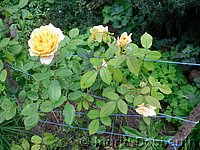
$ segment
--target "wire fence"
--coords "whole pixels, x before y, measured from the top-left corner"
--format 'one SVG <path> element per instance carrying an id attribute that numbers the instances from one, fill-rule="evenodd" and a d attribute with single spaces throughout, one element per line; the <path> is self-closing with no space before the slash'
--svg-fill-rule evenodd
<path id="1" fill-rule="evenodd" d="M 112 132 L 102 131 L 100 130 L 96 133 L 101 134 L 115 135 L 118 136 L 127 137 L 139 139 L 144 139 L 142 140 L 148 141 L 163 142 L 170 145 L 176 150 L 178 146 L 179 147 L 183 145 L 172 142 L 173 138 L 166 140 L 151 138 L 144 137 L 118 133 Z M 159 112 L 157 116 L 153 116 L 152 118 L 168 118 L 175 119 L 189 123 L 195 124 L 200 123 L 194 121 L 185 119 L 186 117 L 177 116 L 173 116 L 161 113 L 160 114 Z M 41 124 L 42 123 L 53 125 L 75 129 L 87 131 L 89 131 L 89 129 L 88 128 L 84 128 L 63 124 L 52 122 L 50 121 L 40 120 Z M 161 63 L 173 64 L 180 65 L 196 66 L 200 66 L 200 64 L 190 63 L 183 62 L 179 62 L 160 60 L 144 60 L 147 61 Z M 22 73 L 28 76 L 32 77 L 33 75 L 29 73 L 18 68 L 12 66 L 8 64 L 4 64 L 8 67 L 14 70 Z M 113 114 L 110 116 L 123 117 L 143 117 L 142 115 L 136 114 Z M 92 97 L 103 100 L 107 100 L 106 98 L 99 96 L 91 94 L 90 94 Z M 77 115 L 85 115 L 88 113 L 86 112 L 76 112 Z M 66 55 L 69 57 L 78 56 L 76 55 Z M 131 108 L 136 108 L 135 106 L 127 105 Z"/>

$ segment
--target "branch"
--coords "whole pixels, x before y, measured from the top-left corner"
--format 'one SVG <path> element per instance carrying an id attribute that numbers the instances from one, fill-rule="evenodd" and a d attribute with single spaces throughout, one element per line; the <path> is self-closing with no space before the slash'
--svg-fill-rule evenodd
<path id="1" fill-rule="evenodd" d="M 173 144 L 175 144 L 182 145 L 184 140 L 186 139 L 191 132 L 193 128 L 197 125 L 197 123 L 193 123 L 185 122 L 179 130 L 174 137 L 172 141 L 172 143 L 170 146 L 169 144 L 166 150 L 174 150 Z M 198 122 L 200 121 L 200 102 L 193 110 L 190 114 L 188 118 L 187 119 L 191 121 Z"/>

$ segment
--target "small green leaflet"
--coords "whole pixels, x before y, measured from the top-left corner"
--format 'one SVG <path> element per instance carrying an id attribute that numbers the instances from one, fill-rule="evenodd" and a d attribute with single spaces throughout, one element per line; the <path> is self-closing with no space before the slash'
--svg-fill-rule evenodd
<path id="1" fill-rule="evenodd" d="M 138 76 L 139 73 L 142 65 L 142 60 L 137 59 L 137 58 L 132 55 L 128 55 L 127 58 L 127 65 L 129 69 L 134 75 Z"/>
<path id="2" fill-rule="evenodd" d="M 99 128 L 99 121 L 100 120 L 96 119 L 94 120 L 90 123 L 88 127 L 89 129 L 89 134 L 93 134 L 97 132 Z"/>
<path id="3" fill-rule="evenodd" d="M 93 86 L 91 85 L 95 82 L 98 72 L 99 71 L 93 70 L 86 72 L 81 78 L 80 82 L 82 90 L 83 88 L 87 88 L 91 86 Z"/>
<path id="4" fill-rule="evenodd" d="M 78 28 L 74 28 L 70 30 L 69 33 L 70 38 L 76 38 L 74 37 L 78 36 L 79 32 L 79 29 Z"/>
<path id="5" fill-rule="evenodd" d="M 127 103 L 126 105 L 126 101 L 125 103 L 124 101 L 120 99 L 120 101 L 119 99 L 117 104 L 119 111 L 123 113 L 123 114 L 127 114 L 128 108 Z"/>
<path id="6" fill-rule="evenodd" d="M 152 45 L 153 39 L 151 35 L 146 32 L 141 36 L 141 43 L 143 47 L 149 49 Z"/>
<path id="7" fill-rule="evenodd" d="M 100 117 L 107 117 L 113 113 L 116 107 L 116 102 L 115 101 L 111 101 L 107 103 L 101 108 L 100 115 Z"/>
<path id="8" fill-rule="evenodd" d="M 104 67 L 100 69 L 100 76 L 103 81 L 107 84 L 110 85 L 112 78 L 112 76 L 109 70 L 107 70 L 109 69 Z"/>
<path id="9" fill-rule="evenodd" d="M 58 81 L 57 80 L 53 80 L 53 82 L 52 80 L 49 86 L 48 92 L 49 98 L 53 103 L 55 102 L 60 98 L 61 94 L 61 87 Z"/>
<path id="10" fill-rule="evenodd" d="M 63 113 L 65 123 L 71 125 L 73 123 L 75 116 L 75 111 L 74 106 L 70 104 L 66 104 L 64 108 Z"/>

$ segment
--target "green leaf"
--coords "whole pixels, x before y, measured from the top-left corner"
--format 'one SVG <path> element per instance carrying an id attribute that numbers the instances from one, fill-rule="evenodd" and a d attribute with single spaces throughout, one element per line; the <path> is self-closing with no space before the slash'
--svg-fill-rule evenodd
<path id="1" fill-rule="evenodd" d="M 5 119 L 5 111 L 0 111 L 0 125 Z"/>
<path id="2" fill-rule="evenodd" d="M 143 47 L 149 49 L 152 45 L 153 39 L 151 35 L 146 32 L 141 36 L 141 43 Z"/>
<path id="3" fill-rule="evenodd" d="M 151 121 L 150 123 L 151 119 L 152 118 L 144 117 L 143 116 L 143 121 L 148 125 L 150 125 Z"/>
<path id="4" fill-rule="evenodd" d="M 72 69 L 63 68 L 60 68 L 55 71 L 55 75 L 59 77 L 68 77 L 74 73 L 70 70 Z"/>
<path id="5" fill-rule="evenodd" d="M 55 103 L 54 101 L 52 105 L 53 107 L 54 108 L 58 107 L 64 103 L 67 99 L 65 96 L 61 96 Z"/>
<path id="6" fill-rule="evenodd" d="M 127 65 L 129 69 L 134 75 L 138 76 L 139 73 L 142 65 L 142 60 L 140 60 L 134 57 L 135 56 L 130 57 L 132 56 L 131 55 L 127 56 Z"/>
<path id="7" fill-rule="evenodd" d="M 88 95 L 86 95 L 86 100 L 90 102 L 93 102 L 94 100 L 94 98 L 92 96 Z"/>
<path id="8" fill-rule="evenodd" d="M 109 99 L 114 100 L 118 100 L 119 99 L 119 95 L 117 93 L 110 91 L 108 92 L 104 90 L 103 92 L 103 96 Z"/>
<path id="9" fill-rule="evenodd" d="M 133 103 L 134 99 L 134 96 L 129 93 L 125 95 L 125 100 L 130 103 Z"/>
<path id="10" fill-rule="evenodd" d="M 108 63 L 108 64 L 113 66 L 116 67 L 122 64 L 123 62 L 126 58 L 126 56 L 124 55 L 118 55 L 120 56 L 116 56 L 113 60 L 112 58 Z"/>
<path id="11" fill-rule="evenodd" d="M 4 10 L 11 14 L 16 13 L 18 10 L 19 12 L 19 6 L 18 5 L 14 5 L 12 6 L 8 6 L 3 8 Z"/>
<path id="12" fill-rule="evenodd" d="M 104 117 L 100 118 L 101 122 L 105 125 L 107 126 L 111 126 L 111 118 L 109 117 Z"/>
<path id="13" fill-rule="evenodd" d="M 21 69 L 25 71 L 26 71 L 30 69 L 34 66 L 34 62 L 30 61 L 31 62 L 26 63 Z"/>
<path id="14" fill-rule="evenodd" d="M 47 71 L 49 72 L 41 73 L 37 73 L 33 74 L 33 78 L 37 81 L 42 81 L 46 79 L 48 79 L 53 75 L 53 71 Z"/>
<path id="15" fill-rule="evenodd" d="M 82 92 L 78 90 L 79 91 L 72 92 L 68 95 L 68 99 L 70 100 L 74 100 L 73 101 L 78 99 L 84 94 Z"/>
<path id="16" fill-rule="evenodd" d="M 28 91 L 27 94 L 27 96 L 29 99 L 35 101 L 33 100 L 38 100 L 38 98 L 39 98 L 37 93 L 33 91 Z"/>
<path id="17" fill-rule="evenodd" d="M 100 100 L 96 100 L 96 105 L 98 108 L 102 108 L 105 104 L 106 103 Z"/>
<path id="18" fill-rule="evenodd" d="M 5 115 L 5 119 L 8 120 L 12 119 L 16 114 L 16 108 L 12 108 L 14 109 L 6 110 Z"/>
<path id="19" fill-rule="evenodd" d="M 77 106 L 77 111 L 81 111 L 82 107 L 82 101 L 80 101 Z"/>
<path id="20" fill-rule="evenodd" d="M 119 99 L 117 104 L 119 111 L 123 113 L 123 114 L 127 114 L 128 108 L 127 103 L 126 105 L 126 101 L 125 103 L 124 101 L 120 99 L 120 101 Z"/>
<path id="21" fill-rule="evenodd" d="M 4 100 L 1 100 L 1 105 L 0 105 L 3 110 L 9 110 L 13 108 L 13 104 L 9 99 L 5 98 Z"/>
<path id="22" fill-rule="evenodd" d="M 89 59 L 90 57 L 90 56 L 89 52 L 85 49 L 78 49 L 77 54 L 78 56 L 84 59 Z"/>
<path id="23" fill-rule="evenodd" d="M 30 145 L 28 141 L 24 139 L 22 142 L 22 146 L 24 150 L 29 150 L 30 149 Z"/>
<path id="24" fill-rule="evenodd" d="M 139 95 L 135 97 L 134 100 L 134 106 L 140 105 L 140 104 L 144 103 L 144 97 L 141 95 Z"/>
<path id="25" fill-rule="evenodd" d="M 85 100 L 83 100 L 82 103 L 84 109 L 88 110 L 89 106 L 88 102 Z"/>
<path id="26" fill-rule="evenodd" d="M 143 88 L 140 90 L 141 95 L 142 94 L 148 94 L 150 92 L 150 88 L 147 86 Z"/>
<path id="27" fill-rule="evenodd" d="M 107 117 L 113 113 L 116 107 L 116 102 L 115 101 L 111 101 L 107 103 L 101 108 L 100 113 L 100 117 Z"/>
<path id="28" fill-rule="evenodd" d="M 43 139 L 43 144 L 47 145 L 51 145 L 57 142 L 57 138 L 55 138 L 55 136 L 49 133 L 45 133 L 44 137 L 45 136 Z"/>
<path id="29" fill-rule="evenodd" d="M 130 43 L 128 47 L 125 47 L 126 54 L 129 54 L 127 55 L 131 54 L 135 54 L 138 49 L 138 46 L 136 44 L 132 43 Z"/>
<path id="30" fill-rule="evenodd" d="M 161 53 L 157 51 L 148 51 L 148 53 L 146 55 L 145 59 L 150 60 L 156 60 L 160 59 L 161 55 Z"/>
<path id="31" fill-rule="evenodd" d="M 112 48 L 108 48 L 106 52 L 105 53 L 105 57 L 108 59 L 112 58 L 114 56 L 115 52 L 116 51 Z"/>
<path id="32" fill-rule="evenodd" d="M 144 96 L 145 99 L 148 103 L 149 104 L 155 107 L 160 108 L 161 108 L 160 102 L 155 98 L 151 96 L 147 95 L 149 96 Z"/>
<path id="33" fill-rule="evenodd" d="M 151 86 L 154 86 L 156 83 L 156 81 L 154 77 L 150 76 L 149 77 L 149 84 L 150 82 Z"/>
<path id="34" fill-rule="evenodd" d="M 28 4 L 29 0 L 20 0 L 18 6 L 20 7 L 18 8 L 23 8 L 24 7 Z"/>
<path id="35" fill-rule="evenodd" d="M 126 134 L 134 136 L 144 136 L 143 133 L 141 133 L 137 130 L 133 128 L 126 126 L 122 126 L 124 127 L 121 127 L 123 132 Z"/>
<path id="36" fill-rule="evenodd" d="M 79 45 L 81 45 L 85 42 L 81 39 L 74 39 L 72 40 L 71 40 L 70 44 Z"/>
<path id="37" fill-rule="evenodd" d="M 112 71 L 114 80 L 115 80 L 120 83 L 122 82 L 124 77 L 123 78 L 123 74 L 119 68 L 114 68 Z"/>
<path id="38" fill-rule="evenodd" d="M 117 87 L 117 91 L 121 94 L 124 95 L 130 91 L 122 84 L 122 85 Z"/>
<path id="39" fill-rule="evenodd" d="M 97 75 L 98 72 L 96 70 L 92 70 L 87 72 L 81 77 L 80 84 L 81 84 L 81 88 L 87 88 L 91 86 L 93 86 L 91 85 L 95 82 Z"/>
<path id="40" fill-rule="evenodd" d="M 144 59 L 144 58 L 146 54 L 146 49 L 142 48 L 138 48 L 138 49 L 134 51 L 133 55 L 139 58 L 140 59 Z"/>
<path id="41" fill-rule="evenodd" d="M 41 145 L 36 144 L 32 146 L 31 149 L 32 150 L 41 150 Z"/>
<path id="42" fill-rule="evenodd" d="M 11 150 L 23 150 L 23 148 L 21 146 L 17 145 L 12 145 Z"/>
<path id="43" fill-rule="evenodd" d="M 98 118 L 100 114 L 99 110 L 90 110 L 87 115 L 90 119 L 94 119 Z"/>
<path id="44" fill-rule="evenodd" d="M 159 100 L 163 100 L 164 99 L 164 95 L 162 93 L 158 92 L 154 91 L 156 92 L 151 92 L 151 96 L 152 96 Z"/>
<path id="45" fill-rule="evenodd" d="M 90 58 L 90 63 L 94 66 L 102 66 L 102 59 L 98 58 Z"/>
<path id="46" fill-rule="evenodd" d="M 27 129 L 28 130 L 32 128 L 36 125 L 37 125 L 37 124 L 39 121 L 40 120 L 39 115 L 38 113 L 35 113 L 25 118 L 24 122 L 26 130 Z"/>
<path id="47" fill-rule="evenodd" d="M 79 29 L 78 28 L 74 28 L 70 30 L 69 33 L 70 38 L 76 38 L 74 37 L 78 36 L 79 32 Z"/>
<path id="48" fill-rule="evenodd" d="M 17 55 L 20 53 L 23 47 L 20 45 L 11 45 L 13 46 L 9 47 L 9 51 L 14 55 L 16 56 Z M 10 43 L 9 42 L 9 44 L 10 44 Z"/>
<path id="49" fill-rule="evenodd" d="M 36 113 L 37 109 L 38 111 L 38 103 L 31 103 L 33 104 L 28 104 L 28 105 L 24 107 L 21 113 L 21 115 L 23 115 L 28 116 L 33 114 Z"/>
<path id="50" fill-rule="evenodd" d="M 91 134 L 89 135 L 94 134 L 98 131 L 99 127 L 99 121 L 100 120 L 96 119 L 91 122 L 90 123 L 88 127 L 89 129 L 89 134 Z"/>
<path id="51" fill-rule="evenodd" d="M 172 92 L 169 86 L 167 85 L 158 84 L 157 86 L 161 92 L 165 94 L 169 94 L 172 93 Z"/>
<path id="52" fill-rule="evenodd" d="M 31 141 L 32 143 L 37 144 L 41 144 L 42 142 L 42 138 L 40 136 L 36 135 L 34 135 L 33 137 L 32 135 Z"/>
<path id="53" fill-rule="evenodd" d="M 53 80 L 53 82 L 52 80 L 49 86 L 48 93 L 49 97 L 52 102 L 55 102 L 60 98 L 61 94 L 61 88 L 60 84 L 57 80 Z"/>
<path id="54" fill-rule="evenodd" d="M 144 62 L 143 66 L 149 71 L 153 71 L 154 69 L 154 64 L 155 63 L 151 62 L 144 61 Z"/>
<path id="55" fill-rule="evenodd" d="M 15 56 L 14 58 L 13 54 L 6 50 L 4 52 L 6 58 L 11 61 L 15 61 Z"/>
<path id="56" fill-rule="evenodd" d="M 2 70 L 4 66 L 4 65 L 1 59 L 0 60 L 0 70 Z"/>
<path id="57" fill-rule="evenodd" d="M 43 102 L 42 102 L 40 106 L 40 110 L 43 112 L 51 112 L 53 109 L 52 102 L 50 101 L 45 101 Z"/>
<path id="58" fill-rule="evenodd" d="M 109 72 L 108 68 L 104 68 L 104 67 L 100 69 L 100 76 L 103 81 L 107 84 L 110 85 L 111 81 L 112 81 L 112 77 L 110 71 Z"/>
<path id="59" fill-rule="evenodd" d="M 70 104 L 66 104 L 64 108 L 63 113 L 65 123 L 71 125 L 73 123 L 75 116 L 75 111 L 74 106 Z"/>
<path id="60" fill-rule="evenodd" d="M 23 9 L 21 10 L 22 12 L 22 18 L 25 19 L 32 19 L 33 18 L 33 14 L 29 11 L 27 9 Z"/>
<path id="61" fill-rule="evenodd" d="M 10 41 L 10 38 L 6 38 L 2 39 L 0 43 L 0 47 L 2 48 L 8 45 Z"/>
<path id="62" fill-rule="evenodd" d="M 7 75 L 7 71 L 5 69 L 2 71 L 0 71 L 0 81 L 4 82 L 6 79 Z"/>

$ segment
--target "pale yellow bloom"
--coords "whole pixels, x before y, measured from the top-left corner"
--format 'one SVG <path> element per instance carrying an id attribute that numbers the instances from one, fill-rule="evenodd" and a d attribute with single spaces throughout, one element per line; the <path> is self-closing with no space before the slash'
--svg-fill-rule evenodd
<path id="1" fill-rule="evenodd" d="M 101 25 L 97 25 L 99 26 L 95 26 L 91 29 L 95 29 L 96 30 L 92 30 L 92 38 L 95 39 L 96 39 L 96 35 L 99 34 L 104 34 L 108 32 L 108 27 L 107 26 L 105 27 Z"/>
<path id="2" fill-rule="evenodd" d="M 132 43 L 131 37 L 132 33 L 128 35 L 127 32 L 124 32 L 119 39 L 119 36 L 117 40 L 117 45 L 119 45 L 120 47 L 124 47 L 127 46 L 131 41 Z"/>
<path id="3" fill-rule="evenodd" d="M 36 28 L 32 33 L 28 42 L 28 44 L 30 48 L 29 50 L 30 56 L 39 56 L 42 64 L 50 64 L 54 57 L 55 52 L 56 52 L 60 42 L 61 41 L 64 39 L 64 36 L 61 30 L 60 29 L 55 27 L 51 24 L 44 26 L 39 27 L 41 28 Z"/>
<path id="4" fill-rule="evenodd" d="M 138 105 L 138 109 L 137 107 L 136 112 L 144 116 L 145 117 L 152 116 L 156 116 L 156 112 L 155 111 L 156 107 L 150 105 L 146 105 L 146 107 L 143 102 L 141 105 Z"/>

